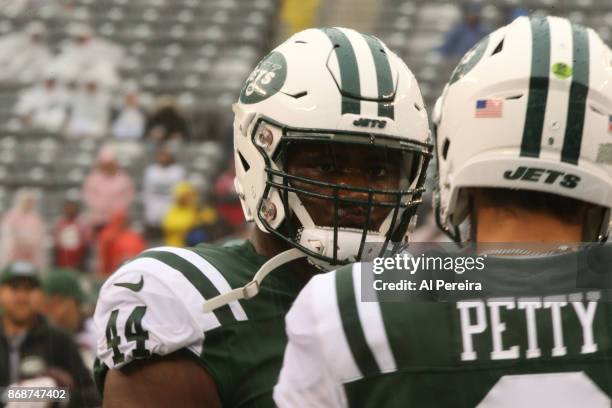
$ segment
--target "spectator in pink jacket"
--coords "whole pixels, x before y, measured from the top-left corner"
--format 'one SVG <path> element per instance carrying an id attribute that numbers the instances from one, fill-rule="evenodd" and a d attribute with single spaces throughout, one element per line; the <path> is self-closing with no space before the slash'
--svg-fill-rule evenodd
<path id="1" fill-rule="evenodd" d="M 128 174 L 118 166 L 115 152 L 107 148 L 103 148 L 98 155 L 97 166 L 90 173 L 85 180 L 82 193 L 84 201 L 87 207 L 89 221 L 96 232 L 106 225 L 115 211 L 120 210 L 126 211 L 132 202 L 135 194 L 133 182 Z"/>
<path id="2" fill-rule="evenodd" d="M 40 269 L 46 268 L 45 233 L 45 225 L 38 211 L 38 196 L 35 191 L 28 189 L 21 189 L 15 195 L 13 205 L 2 218 L 0 244 L 0 267 L 16 261 L 24 261 L 30 263 Z"/>

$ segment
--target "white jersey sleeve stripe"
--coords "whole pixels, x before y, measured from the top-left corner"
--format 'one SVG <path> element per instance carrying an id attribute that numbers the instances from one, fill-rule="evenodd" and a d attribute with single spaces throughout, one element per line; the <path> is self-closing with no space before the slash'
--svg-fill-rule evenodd
<path id="1" fill-rule="evenodd" d="M 126 276 L 129 272 L 129 279 L 139 275 L 137 273 L 140 269 L 144 278 L 144 285 L 147 285 L 147 274 L 152 274 L 155 270 L 155 275 L 159 280 L 164 281 L 168 289 L 172 291 L 178 300 L 179 298 L 203 332 L 211 330 L 222 325 L 214 313 L 193 313 L 193 311 L 201 312 L 201 306 L 203 302 L 201 293 L 185 278 L 181 272 L 163 262 L 156 259 L 143 257 L 144 258 L 138 258 L 121 267 L 113 276 L 112 282 L 115 283 L 121 281 L 124 269 Z"/>
<path id="2" fill-rule="evenodd" d="M 337 380 L 334 371 L 337 360 L 329 360 L 322 346 L 331 340 L 335 340 L 338 336 L 327 338 L 321 338 L 315 329 L 317 322 L 314 307 L 321 299 L 321 293 L 316 291 L 316 278 L 310 281 L 300 293 L 286 316 L 286 329 L 288 337 L 288 341 L 284 356 L 283 366 L 279 375 L 279 379 L 274 391 L 274 399 L 279 408 L 289 408 L 305 406 L 315 408 L 335 407 L 339 408 L 347 406 L 346 396 L 342 383 Z"/>
<path id="3" fill-rule="evenodd" d="M 337 299 L 335 272 L 330 272 L 325 274 L 314 276 L 309 283 L 311 286 L 311 296 L 315 297 L 310 302 L 313 308 L 316 321 L 315 328 L 318 338 L 325 341 L 320 341 L 326 360 L 335 362 L 332 368 L 335 377 L 342 382 L 349 382 L 356 379 L 361 378 L 361 373 L 355 361 L 344 332 Z"/>
<path id="4" fill-rule="evenodd" d="M 155 251 L 168 252 L 180 257 L 193 265 L 201 271 L 210 281 L 220 294 L 226 293 L 232 290 L 231 286 L 219 271 L 211 264 L 203 258 L 195 253 L 187 249 L 167 246 L 168 247 L 157 247 L 144 252 Z M 237 300 L 229 303 L 230 310 L 237 321 L 244 321 L 248 319 L 246 313 Z"/>

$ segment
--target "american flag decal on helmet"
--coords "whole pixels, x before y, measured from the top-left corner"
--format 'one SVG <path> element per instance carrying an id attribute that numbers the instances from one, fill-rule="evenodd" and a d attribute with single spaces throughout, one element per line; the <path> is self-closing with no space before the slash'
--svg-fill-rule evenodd
<path id="1" fill-rule="evenodd" d="M 475 118 L 498 118 L 502 117 L 503 101 L 501 100 L 485 99 L 487 100 L 476 100 L 476 107 Z"/>

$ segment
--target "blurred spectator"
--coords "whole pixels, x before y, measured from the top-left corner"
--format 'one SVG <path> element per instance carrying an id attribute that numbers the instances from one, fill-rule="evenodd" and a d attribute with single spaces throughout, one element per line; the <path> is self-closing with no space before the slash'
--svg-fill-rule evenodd
<path id="1" fill-rule="evenodd" d="M 506 17 L 504 20 L 500 22 L 500 26 L 509 24 L 515 20 L 516 19 L 522 16 L 529 16 L 529 10 L 523 7 L 519 7 L 513 6 L 515 7 L 510 7 L 506 10 L 505 17 Z"/>
<path id="2" fill-rule="evenodd" d="M 71 39 L 63 48 L 57 58 L 53 61 L 54 65 L 61 69 L 65 79 L 69 82 L 80 81 L 82 74 L 101 65 L 108 65 L 114 69 L 118 67 L 124 55 L 124 50 L 119 46 L 101 38 L 95 37 L 91 27 L 85 24 L 79 23 L 74 23 L 69 27 L 68 32 Z"/>
<path id="3" fill-rule="evenodd" d="M 78 273 L 69 269 L 52 269 L 42 283 L 42 288 L 45 296 L 43 313 L 50 323 L 70 334 L 77 343 L 86 366 L 92 367 L 95 359 L 96 339 L 92 319 L 85 316 L 82 311 L 82 305 L 86 300 L 86 296 L 81 284 Z"/>
<path id="4" fill-rule="evenodd" d="M 45 232 L 45 226 L 43 220 L 38 211 L 38 202 L 39 198 L 35 191 L 28 189 L 21 189 L 16 194 L 14 198 L 14 202 L 12 206 L 2 219 L 0 249 L 0 264 L 4 266 L 15 261 L 25 261 L 32 264 L 39 269 L 43 269 L 46 265 L 45 249 L 44 245 L 46 241 Z"/>
<path id="5" fill-rule="evenodd" d="M 41 22 L 30 22 L 22 32 L 0 39 L 0 82 L 15 82 L 30 83 L 35 82 L 41 79 L 44 71 L 47 67 L 53 56 L 45 44 L 46 28 Z"/>
<path id="6" fill-rule="evenodd" d="M 117 115 L 113 122 L 111 131 L 113 137 L 123 140 L 134 140 L 139 139 L 143 136 L 146 119 L 146 115 L 140 106 L 138 96 L 138 90 L 135 84 L 131 84 L 126 86 L 123 105 Z"/>
<path id="7" fill-rule="evenodd" d="M 103 227 L 110 219 L 112 214 L 117 210 L 127 210 L 134 198 L 134 185 L 129 175 L 119 167 L 115 152 L 108 148 L 103 148 L 98 155 L 97 166 L 90 173 L 87 177 L 84 182 L 82 193 L 83 200 L 87 207 L 87 217 L 96 232 Z"/>
<path id="8" fill-rule="evenodd" d="M 30 0 L 0 0 L 0 8 L 4 14 L 12 16 L 16 16 L 21 14 L 25 12 L 28 8 L 28 4 Z"/>
<path id="9" fill-rule="evenodd" d="M 282 0 L 281 19 L 287 26 L 288 31 L 287 36 L 297 32 L 314 26 L 314 22 L 320 2 L 320 0 Z"/>
<path id="10" fill-rule="evenodd" d="M 186 238 L 186 246 L 191 247 L 195 246 L 201 243 L 205 243 L 214 241 L 216 237 L 216 229 L 218 218 L 216 210 L 210 206 L 206 206 L 199 212 L 196 226 L 189 231 Z"/>
<path id="11" fill-rule="evenodd" d="M 163 142 L 171 140 L 186 140 L 190 138 L 190 134 L 188 122 L 179 109 L 175 98 L 171 96 L 161 96 L 157 101 L 152 113 L 147 120 L 145 128 L 145 134 L 147 138 L 159 142 Z"/>
<path id="12" fill-rule="evenodd" d="M 182 247 L 186 246 L 186 239 L 187 235 L 192 229 L 198 225 L 199 221 L 198 196 L 197 192 L 191 183 L 184 181 L 177 185 L 174 190 L 174 202 L 166 214 L 162 224 L 166 244 L 171 246 Z"/>
<path id="13" fill-rule="evenodd" d="M 146 235 L 148 239 L 159 239 L 162 235 L 161 225 L 164 218 L 173 201 L 173 191 L 177 184 L 184 180 L 185 176 L 185 170 L 182 165 L 176 163 L 172 152 L 166 147 L 162 147 L 157 151 L 156 163 L 149 165 L 145 170 L 143 180 L 143 185 L 142 200 L 144 207 L 144 213 L 146 225 Z"/>
<path id="14" fill-rule="evenodd" d="M 3 63 L 11 59 L 11 57 L 22 50 L 24 46 L 28 46 L 31 40 L 30 36 L 35 33 L 44 35 L 46 28 L 41 22 L 33 21 L 26 26 L 22 31 L 16 31 L 0 37 L 0 62 Z M 0 6 L 2 6 L 3 2 L 0 2 Z"/>
<path id="15" fill-rule="evenodd" d="M 22 125 L 29 127 L 30 126 L 43 129 L 50 132 L 58 132 L 63 126 L 66 120 L 70 98 L 70 94 L 62 82 L 59 81 L 57 72 L 52 68 L 48 68 L 43 75 L 43 82 L 35 85 L 21 92 L 14 110 Z"/>
<path id="16" fill-rule="evenodd" d="M 91 239 L 91 232 L 88 224 L 79 216 L 80 206 L 78 200 L 66 199 L 63 206 L 63 215 L 57 221 L 53 230 L 53 250 L 54 266 L 72 268 L 79 270 L 84 270 L 87 253 Z"/>
<path id="17" fill-rule="evenodd" d="M 463 21 L 454 27 L 446 36 L 443 44 L 440 46 L 439 50 L 445 57 L 460 57 L 469 51 L 477 42 L 489 33 L 481 26 L 481 5 L 472 3 L 464 5 L 463 14 Z"/>
<path id="18" fill-rule="evenodd" d="M 113 74 L 101 66 L 96 69 L 90 71 L 84 75 L 78 89 L 72 99 L 70 115 L 66 129 L 66 135 L 70 137 L 80 138 L 85 137 L 94 137 L 99 138 L 107 135 L 109 129 L 111 108 L 111 96 L 109 88 L 114 81 Z"/>
<path id="19" fill-rule="evenodd" d="M 27 13 L 29 15 L 36 15 L 40 8 L 46 5 L 54 4 L 57 0 L 52 1 L 46 0 L 0 0 L 0 10 L 4 15 L 12 17 L 16 17 Z"/>
<path id="20" fill-rule="evenodd" d="M 242 229 L 245 224 L 245 220 L 239 198 L 236 193 L 234 187 L 234 182 L 235 174 L 234 167 L 232 164 L 228 169 L 218 177 L 214 187 L 215 195 L 216 209 L 222 221 L 228 224 L 235 231 Z"/>
<path id="21" fill-rule="evenodd" d="M 2 310 L 0 330 L 0 365 L 0 388 L 28 380 L 26 384 L 43 383 L 49 386 L 70 387 L 70 407 L 91 407 L 99 404 L 99 399 L 90 374 L 84 364 L 74 341 L 66 334 L 48 324 L 42 316 L 38 315 L 33 303 L 33 296 L 40 283 L 37 273 L 33 265 L 22 262 L 9 264 L 0 277 L 0 303 Z"/>
<path id="22" fill-rule="evenodd" d="M 98 240 L 98 256 L 99 265 L 98 272 L 100 276 L 108 276 L 118 268 L 121 264 L 137 255 L 146 248 L 146 244 L 142 236 L 135 231 L 129 228 L 127 213 L 125 210 L 117 210 L 108 224 L 100 233 Z"/>

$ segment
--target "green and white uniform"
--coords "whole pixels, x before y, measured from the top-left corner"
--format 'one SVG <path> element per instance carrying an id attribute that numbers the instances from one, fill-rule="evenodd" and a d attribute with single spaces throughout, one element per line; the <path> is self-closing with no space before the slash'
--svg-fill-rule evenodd
<path id="1" fill-rule="evenodd" d="M 124 265 L 107 280 L 101 290 L 94 318 L 98 331 L 96 379 L 101 390 L 106 372 L 110 369 L 122 367 L 136 359 L 146 359 L 153 355 L 164 355 L 181 351 L 193 356 L 214 379 L 224 407 L 273 407 L 271 392 L 278 376 L 286 343 L 284 316 L 303 285 L 288 272 L 280 269 L 269 275 L 256 298 L 248 301 L 235 301 L 212 312 L 205 313 L 202 308 L 205 300 L 248 283 L 260 267 L 268 258 L 256 253 L 249 241 L 227 246 L 200 246 L 188 249 L 168 247 L 155 248 L 144 252 L 137 258 Z"/>
<path id="2" fill-rule="evenodd" d="M 275 402 L 281 407 L 480 407 L 609 407 L 612 390 L 612 308 L 608 302 L 588 302 L 604 295 L 598 291 L 582 292 L 576 289 L 574 253 L 536 258 L 531 278 L 514 281 L 532 289 L 549 284 L 559 296 L 534 298 L 473 300 L 450 303 L 416 302 L 361 302 L 361 265 L 357 264 L 315 277 L 306 285 L 287 316 L 288 344 L 278 384 L 274 391 Z M 517 266 L 534 260 L 490 259 L 487 264 L 488 282 L 493 284 L 495 275 L 507 287 L 513 284 L 512 272 Z M 565 290 L 559 292 L 561 281 L 565 281 Z"/>

